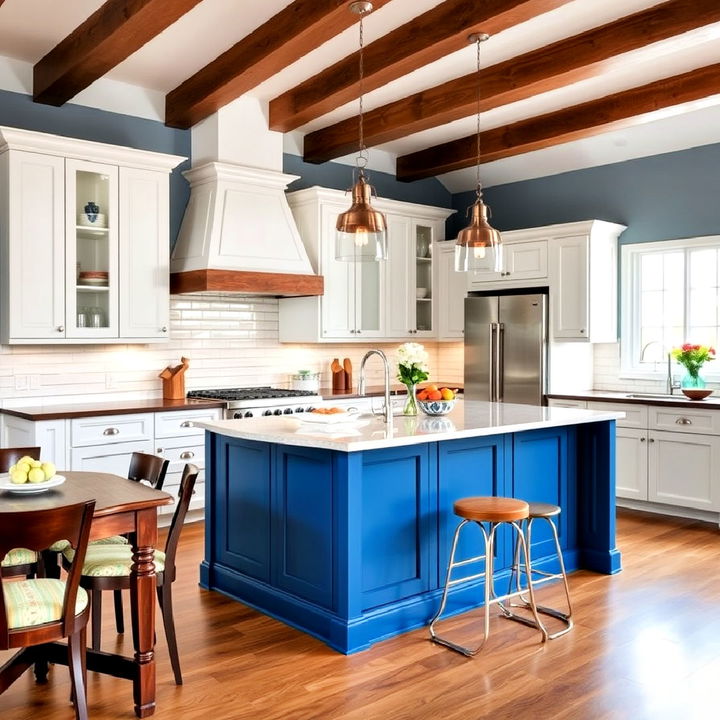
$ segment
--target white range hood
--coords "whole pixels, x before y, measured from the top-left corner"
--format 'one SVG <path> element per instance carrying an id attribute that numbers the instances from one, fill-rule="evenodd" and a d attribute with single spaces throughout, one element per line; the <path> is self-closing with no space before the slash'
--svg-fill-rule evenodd
<path id="1" fill-rule="evenodd" d="M 298 177 L 282 173 L 282 134 L 268 131 L 266 118 L 259 103 L 251 98 L 241 98 L 192 129 L 193 168 L 184 174 L 190 183 L 190 196 L 177 242 L 171 257 L 171 292 L 231 292 L 283 296 L 318 295 L 323 294 L 323 279 L 314 272 L 285 197 L 285 188 Z"/>

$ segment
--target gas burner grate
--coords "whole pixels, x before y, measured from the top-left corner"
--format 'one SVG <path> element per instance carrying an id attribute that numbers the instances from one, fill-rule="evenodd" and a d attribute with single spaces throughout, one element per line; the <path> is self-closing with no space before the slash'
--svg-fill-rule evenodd
<path id="1" fill-rule="evenodd" d="M 273 388 L 269 387 L 239 388 L 227 388 L 203 390 L 194 390 L 187 393 L 187 398 L 197 398 L 233 401 L 244 400 L 275 399 L 280 400 L 298 397 L 313 396 L 317 393 L 307 390 L 294 390 Z"/>

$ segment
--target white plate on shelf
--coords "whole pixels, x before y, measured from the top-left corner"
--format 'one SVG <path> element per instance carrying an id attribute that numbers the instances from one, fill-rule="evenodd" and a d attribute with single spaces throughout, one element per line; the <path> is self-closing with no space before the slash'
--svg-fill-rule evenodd
<path id="1" fill-rule="evenodd" d="M 41 493 L 63 484 L 66 479 L 64 476 L 57 474 L 48 480 L 41 483 L 33 483 L 15 484 L 10 481 L 9 473 L 2 473 L 0 476 L 0 490 L 5 490 L 13 493 L 22 494 L 34 494 Z"/>

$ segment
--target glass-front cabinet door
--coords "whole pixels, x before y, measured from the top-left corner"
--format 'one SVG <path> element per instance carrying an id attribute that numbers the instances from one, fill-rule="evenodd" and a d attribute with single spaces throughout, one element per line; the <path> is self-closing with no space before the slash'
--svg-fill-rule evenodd
<path id="1" fill-rule="evenodd" d="M 363 337 L 380 337 L 384 335 L 383 320 L 382 315 L 383 309 L 381 299 L 384 285 L 383 268 L 384 262 L 355 262 L 354 266 L 355 274 L 355 313 L 356 335 Z"/>
<path id="2" fill-rule="evenodd" d="M 414 296 L 415 312 L 415 326 L 416 334 L 428 337 L 432 336 L 433 330 L 433 290 L 432 249 L 435 236 L 433 225 L 415 222 L 413 226 L 413 240 L 415 279 Z"/>
<path id="3" fill-rule="evenodd" d="M 118 337 L 118 168 L 114 166 L 66 159 L 66 337 L 79 338 Z"/>

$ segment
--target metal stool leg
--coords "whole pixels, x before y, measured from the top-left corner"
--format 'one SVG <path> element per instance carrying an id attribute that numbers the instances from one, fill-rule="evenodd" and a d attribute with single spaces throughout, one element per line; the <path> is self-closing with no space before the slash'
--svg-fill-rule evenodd
<path id="1" fill-rule="evenodd" d="M 477 523 L 483 533 L 485 554 L 464 560 L 459 562 L 455 562 L 455 554 L 461 529 L 471 521 L 463 520 L 456 529 L 453 539 L 451 553 L 446 574 L 446 578 L 440 605 L 438 610 L 429 623 L 430 639 L 435 642 L 458 652 L 468 657 L 474 656 L 482 649 L 489 635 L 489 607 L 492 596 L 492 586 L 487 577 L 492 575 L 492 563 L 495 527 L 491 526 L 490 534 L 481 523 Z M 485 577 L 485 602 L 484 635 L 482 642 L 474 649 L 459 645 L 435 632 L 435 624 L 440 618 L 445 608 L 450 586 L 469 581 L 480 577 Z M 471 576 L 452 580 L 451 576 L 453 568 L 481 561 L 482 559 L 485 563 L 484 571 Z"/>
<path id="2" fill-rule="evenodd" d="M 555 639 L 567 633 L 573 627 L 571 603 L 569 589 L 562 552 L 555 523 L 548 517 L 531 518 L 527 521 L 525 541 L 529 549 L 531 542 L 532 523 L 534 519 L 542 519 L 548 522 L 550 526 L 560 567 L 561 573 L 551 573 L 540 570 L 533 569 L 527 565 L 523 568 L 519 563 L 518 544 L 516 540 L 516 548 L 511 576 L 511 582 L 514 575 L 517 579 L 517 594 L 521 603 L 511 603 L 511 607 L 519 607 L 530 608 L 531 604 L 524 595 L 521 587 L 520 576 L 523 571 L 526 575 L 529 591 L 535 585 L 556 579 L 562 579 L 566 597 L 568 612 L 564 613 L 555 609 L 540 605 L 536 605 L 537 612 L 557 619 L 564 623 L 565 627 L 554 633 L 548 633 L 542 628 L 549 639 Z M 503 616 L 530 626 L 535 626 L 532 620 L 515 614 L 506 607 L 501 605 Z M 533 574 L 540 577 L 540 579 L 534 579 Z"/>

